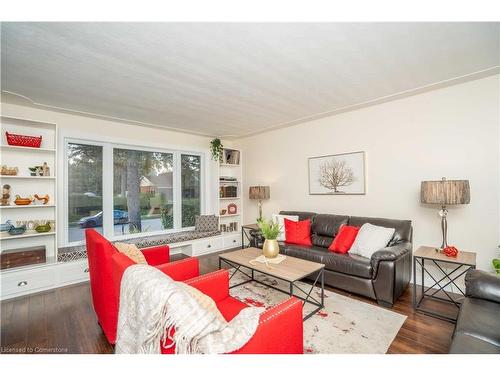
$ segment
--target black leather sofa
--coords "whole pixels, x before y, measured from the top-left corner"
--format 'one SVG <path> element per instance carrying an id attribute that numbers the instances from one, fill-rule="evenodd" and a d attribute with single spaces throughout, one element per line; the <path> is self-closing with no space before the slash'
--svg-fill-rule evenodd
<path id="1" fill-rule="evenodd" d="M 466 290 L 466 297 L 461 306 L 454 333 L 450 349 L 450 353 L 457 354 L 500 354 L 500 277 L 478 270 L 472 270 L 467 273 L 465 278 Z"/>
<path id="2" fill-rule="evenodd" d="M 311 219 L 311 239 L 314 246 L 304 246 L 280 242 L 280 252 L 287 255 L 325 264 L 325 284 L 374 299 L 382 306 L 391 307 L 408 286 L 411 276 L 412 252 L 412 226 L 410 220 L 399 220 L 326 214 L 318 214 L 311 212 L 287 211 L 280 211 L 281 215 L 297 215 L 300 220 Z M 356 255 L 334 253 L 327 250 L 342 224 L 354 225 L 359 227 L 366 223 L 386 227 L 395 228 L 395 234 L 387 247 L 374 253 L 370 259 Z"/>

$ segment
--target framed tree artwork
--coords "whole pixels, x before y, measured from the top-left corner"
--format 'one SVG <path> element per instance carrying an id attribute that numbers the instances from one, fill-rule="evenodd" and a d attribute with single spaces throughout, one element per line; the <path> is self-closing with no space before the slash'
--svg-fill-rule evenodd
<path id="1" fill-rule="evenodd" d="M 338 154 L 332 155 L 308 158 L 309 178 L 309 195 L 360 195 L 365 194 L 365 152 L 353 152 L 351 153 Z"/>

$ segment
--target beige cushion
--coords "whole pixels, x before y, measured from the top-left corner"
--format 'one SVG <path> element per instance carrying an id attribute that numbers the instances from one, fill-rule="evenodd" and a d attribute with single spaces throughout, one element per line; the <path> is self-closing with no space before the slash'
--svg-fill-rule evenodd
<path id="1" fill-rule="evenodd" d="M 212 298 L 193 287 L 189 285 L 182 282 L 177 282 L 177 284 L 183 288 L 187 292 L 205 309 L 211 312 L 223 323 L 227 323 L 225 319 L 218 309 L 215 302 Z"/>
<path id="2" fill-rule="evenodd" d="M 114 245 L 119 252 L 124 254 L 138 264 L 143 264 L 147 265 L 148 264 L 143 254 L 137 247 L 135 244 L 131 244 L 119 242 L 114 243 Z"/>

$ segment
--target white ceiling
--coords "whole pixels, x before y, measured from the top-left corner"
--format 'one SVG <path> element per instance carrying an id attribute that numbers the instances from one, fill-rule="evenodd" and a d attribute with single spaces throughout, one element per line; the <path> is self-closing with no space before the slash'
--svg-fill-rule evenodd
<path id="1" fill-rule="evenodd" d="M 241 136 L 317 116 L 376 99 L 477 72 L 499 65 L 499 23 L 493 23 L 275 23 L 2 23 L 1 48 L 2 90 L 22 95 L 38 104 L 215 136 Z"/>

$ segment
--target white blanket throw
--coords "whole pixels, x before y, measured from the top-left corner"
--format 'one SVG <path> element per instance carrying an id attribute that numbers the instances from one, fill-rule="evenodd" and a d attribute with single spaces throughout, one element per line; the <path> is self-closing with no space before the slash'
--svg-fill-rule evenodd
<path id="1" fill-rule="evenodd" d="M 212 312 L 205 310 L 192 296 L 169 277 L 154 267 L 136 264 L 127 268 L 123 276 L 121 285 L 117 337 L 115 353 L 124 354 L 142 353 L 147 354 L 159 354 L 162 341 L 164 345 L 169 337 L 175 345 L 175 352 L 179 354 L 198 353 L 227 353 L 237 350 L 246 344 L 253 335 L 258 325 L 260 313 L 265 309 L 253 307 L 244 308 L 230 323 L 224 323 Z M 172 329 L 175 329 L 175 333 L 171 336 Z"/>

